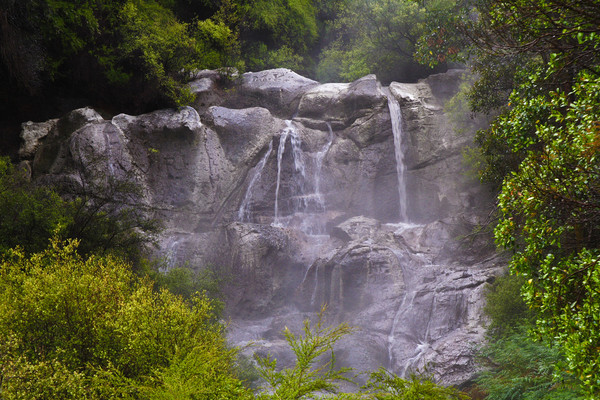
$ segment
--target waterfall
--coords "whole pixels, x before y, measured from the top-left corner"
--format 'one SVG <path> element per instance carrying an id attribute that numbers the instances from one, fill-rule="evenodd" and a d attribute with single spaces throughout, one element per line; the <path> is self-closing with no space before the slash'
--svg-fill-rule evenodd
<path id="1" fill-rule="evenodd" d="M 159 267 L 159 271 L 163 273 L 167 273 L 177 265 L 177 253 L 181 244 L 182 238 L 180 237 L 174 236 L 169 238 L 167 242 L 164 247 L 167 250 L 164 254 L 164 261 L 163 265 Z"/>
<path id="2" fill-rule="evenodd" d="M 265 166 L 267 161 L 271 154 L 273 149 L 273 140 L 271 140 L 267 151 L 260 161 L 254 169 L 253 174 L 245 194 L 244 198 L 238 211 L 238 220 L 242 222 L 249 221 L 250 217 L 249 212 L 249 208 L 250 202 L 252 198 L 253 189 L 255 185 L 261 177 Z"/>
<path id="3" fill-rule="evenodd" d="M 398 184 L 399 206 L 399 215 L 400 221 L 406 221 L 408 220 L 406 208 L 407 203 L 406 194 L 405 173 L 404 154 L 402 148 L 402 117 L 399 103 L 395 97 L 388 90 L 388 105 L 391 119 L 394 143 Z"/>
<path id="4" fill-rule="evenodd" d="M 285 150 L 285 144 L 290 133 L 290 130 L 287 128 L 281 132 L 277 155 L 277 172 L 276 187 L 275 196 L 274 213 L 274 217 L 273 226 L 280 226 L 279 217 L 279 194 L 281 179 L 281 172 L 283 155 Z"/>
<path id="5" fill-rule="evenodd" d="M 332 144 L 334 135 L 330 125 L 328 123 L 329 131 L 328 141 L 320 150 L 312 155 L 303 151 L 300 133 L 291 120 L 285 120 L 286 126 L 281 133 L 277 154 L 277 178 L 275 194 L 274 217 L 273 226 L 288 227 L 292 225 L 309 235 L 318 235 L 323 233 L 325 228 L 321 216 L 325 209 L 325 202 L 321 190 L 321 180 L 323 160 Z M 293 171 L 286 187 L 289 207 L 289 215 L 285 217 L 280 215 L 281 180 L 283 165 L 283 158 L 288 137 L 291 143 L 293 162 Z"/>
<path id="6" fill-rule="evenodd" d="M 334 136 L 331 124 L 327 121 L 328 133 L 329 131 L 328 141 L 321 150 L 316 154 L 316 158 L 315 160 L 316 164 L 315 175 L 315 196 L 318 203 L 319 208 L 323 211 L 325 210 L 325 203 L 322 194 L 320 190 L 321 179 L 321 175 L 323 163 L 324 158 L 329 150 L 333 142 Z"/>

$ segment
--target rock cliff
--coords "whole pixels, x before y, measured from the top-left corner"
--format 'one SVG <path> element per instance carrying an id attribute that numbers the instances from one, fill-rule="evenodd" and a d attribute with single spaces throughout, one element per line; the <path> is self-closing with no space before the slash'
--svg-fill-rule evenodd
<path id="1" fill-rule="evenodd" d="M 185 263 L 194 269 L 212 264 L 229 277 L 226 291 L 231 342 L 239 345 L 255 343 L 248 351 L 269 352 L 284 363 L 292 359 L 281 334 L 284 327 L 299 328 L 303 319 L 311 317 L 326 302 L 331 323 L 346 321 L 360 330 L 341 342 L 337 361 L 362 371 L 384 366 L 400 374 L 426 368 L 445 384 L 458 384 L 471 378 L 475 371 L 473 352 L 483 337 L 483 292 L 501 265 L 488 238 L 470 237 L 471 229 L 483 220 L 491 203 L 487 191 L 465 174 L 460 151 L 471 143 L 476 124 L 465 116 L 462 121 L 470 128 L 458 135 L 444 105 L 460 84 L 461 71 L 450 71 L 413 84 L 394 83 L 384 89 L 373 75 L 345 84 L 320 84 L 283 69 L 244 74 L 230 91 L 219 90 L 218 73 L 204 71 L 190 86 L 198 97 L 194 107 L 158 111 L 141 116 L 118 115 L 106 120 L 92 109 L 77 109 L 59 120 L 23 124 L 21 155 L 37 179 L 73 187 L 85 185 L 86 180 L 127 177 L 143 188 L 137 200 L 165 223 L 157 254 L 167 257 L 167 267 Z M 400 117 L 390 111 L 396 101 L 400 107 Z M 392 119 L 401 117 L 394 129 Z"/>

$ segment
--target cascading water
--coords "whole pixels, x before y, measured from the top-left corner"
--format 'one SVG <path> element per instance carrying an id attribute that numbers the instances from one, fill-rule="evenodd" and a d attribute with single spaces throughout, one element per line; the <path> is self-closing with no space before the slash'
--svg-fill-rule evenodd
<path id="1" fill-rule="evenodd" d="M 267 161 L 272 153 L 273 147 L 273 141 L 271 141 L 267 151 L 255 168 L 251 179 L 247 189 L 243 200 L 238 211 L 238 220 L 242 222 L 250 221 L 250 212 L 249 208 L 252 197 L 254 187 L 259 180 L 262 176 L 263 171 Z"/>
<path id="2" fill-rule="evenodd" d="M 291 121 L 286 121 L 287 127 L 281 132 L 280 139 L 277 154 L 277 175 L 275 196 L 274 213 L 274 217 L 273 226 L 281 226 L 279 219 L 279 193 L 281 181 L 281 175 L 283 155 L 285 150 L 285 144 L 290 133 Z"/>
<path id="3" fill-rule="evenodd" d="M 167 250 L 164 254 L 164 261 L 163 265 L 158 270 L 163 273 L 167 273 L 177 265 L 177 253 L 182 241 L 181 237 L 174 236 L 168 240 L 164 247 Z"/>
<path id="4" fill-rule="evenodd" d="M 315 181 L 315 190 L 316 198 L 320 207 L 324 212 L 325 208 L 325 204 L 324 199 L 320 190 L 323 161 L 325 156 L 329 150 L 333 142 L 334 134 L 330 123 L 327 121 L 328 133 L 329 131 L 328 141 L 322 149 L 322 150 L 317 153 L 315 158 L 316 162 Z"/>
<path id="5" fill-rule="evenodd" d="M 288 227 L 292 225 L 309 235 L 319 235 L 324 233 L 325 228 L 321 216 L 325 209 L 325 202 L 321 190 L 322 165 L 326 155 L 333 142 L 334 135 L 330 125 L 328 123 L 329 133 L 328 140 L 321 150 L 312 155 L 303 151 L 300 133 L 291 120 L 286 120 L 286 128 L 281 132 L 277 155 L 277 178 L 275 194 L 274 217 L 273 226 Z M 281 182 L 283 171 L 283 162 L 288 136 L 291 142 L 293 162 L 293 171 L 287 186 L 288 215 L 284 216 L 280 215 L 282 187 Z M 312 162 L 307 165 L 307 159 Z"/>
<path id="6" fill-rule="evenodd" d="M 388 104 L 392 126 L 395 152 L 396 166 L 398 184 L 399 206 L 399 215 L 400 221 L 408 221 L 406 206 L 407 206 L 406 186 L 405 181 L 405 172 L 404 155 L 402 147 L 402 117 L 399 102 L 388 90 L 387 96 L 388 100 Z"/>

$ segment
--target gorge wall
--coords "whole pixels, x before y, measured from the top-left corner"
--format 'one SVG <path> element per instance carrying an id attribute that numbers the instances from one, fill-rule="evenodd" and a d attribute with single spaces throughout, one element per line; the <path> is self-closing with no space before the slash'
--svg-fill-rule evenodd
<path id="1" fill-rule="evenodd" d="M 384 89 L 373 75 L 348 84 L 320 84 L 283 69 L 244 74 L 230 90 L 219 89 L 219 74 L 209 71 L 200 72 L 191 86 L 197 97 L 194 106 L 136 116 L 122 114 L 106 119 L 90 108 L 76 110 L 58 120 L 23 124 L 21 156 L 35 179 L 73 189 L 96 179 L 129 179 L 143 188 L 136 201 L 164 222 L 157 253 L 166 258 L 166 268 L 186 263 L 191 269 L 214 265 L 229 278 L 225 289 L 230 341 L 237 345 L 254 344 L 244 351 L 269 353 L 285 364 L 293 359 L 281 333 L 285 326 L 298 332 L 304 319 L 313 317 L 323 304 L 328 304 L 328 322 L 347 322 L 359 330 L 339 343 L 338 363 L 364 371 L 384 366 L 399 374 L 426 369 L 445 384 L 460 384 L 475 374 L 474 352 L 484 333 L 482 310 L 484 289 L 502 267 L 489 238 L 470 235 L 472 228 L 484 221 L 492 201 L 485 188 L 465 174 L 461 151 L 470 144 L 478 123 L 467 116 L 451 117 L 443 108 L 460 84 L 461 70 L 435 75 L 415 84 L 394 83 Z M 457 122 L 463 127 L 461 134 L 454 132 Z"/>

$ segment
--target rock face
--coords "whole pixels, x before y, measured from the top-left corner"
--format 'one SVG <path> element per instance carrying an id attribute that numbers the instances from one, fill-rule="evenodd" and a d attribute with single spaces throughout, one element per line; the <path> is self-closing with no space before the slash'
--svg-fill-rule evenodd
<path id="1" fill-rule="evenodd" d="M 229 336 L 234 344 L 256 343 L 248 351 L 270 352 L 284 363 L 292 359 L 281 334 L 284 326 L 300 329 L 303 319 L 313 317 L 323 304 L 329 304 L 328 317 L 333 324 L 344 321 L 358 328 L 360 332 L 341 341 L 337 361 L 362 371 L 384 366 L 400 374 L 425 368 L 445 384 L 459 384 L 475 374 L 474 349 L 484 335 L 482 311 L 484 286 L 498 273 L 502 261 L 495 258 L 487 237 L 460 241 L 482 220 L 490 203 L 486 190 L 465 175 L 460 151 L 471 142 L 475 124 L 458 136 L 444 105 L 458 87 L 461 71 L 452 71 L 412 84 L 393 83 L 384 89 L 372 74 L 349 84 L 320 84 L 283 69 L 243 74 L 232 91 L 219 92 L 219 74 L 204 70 L 191 85 L 198 98 L 194 108 L 158 111 L 140 116 L 118 115 L 107 121 L 92 109 L 77 109 L 59 120 L 24 125 L 22 155 L 32 166 L 33 176 L 48 182 L 67 182 L 72 187 L 106 175 L 133 180 L 143 189 L 138 201 L 165 222 L 158 253 L 168 258 L 167 268 L 186 262 L 193 269 L 216 264 L 227 277 L 227 314 L 231 321 Z M 403 130 L 400 142 L 394 141 L 389 95 L 400 103 Z M 403 179 L 398 179 L 397 151 L 404 153 Z M 401 220 L 399 208 L 407 209 L 407 217 Z"/>

